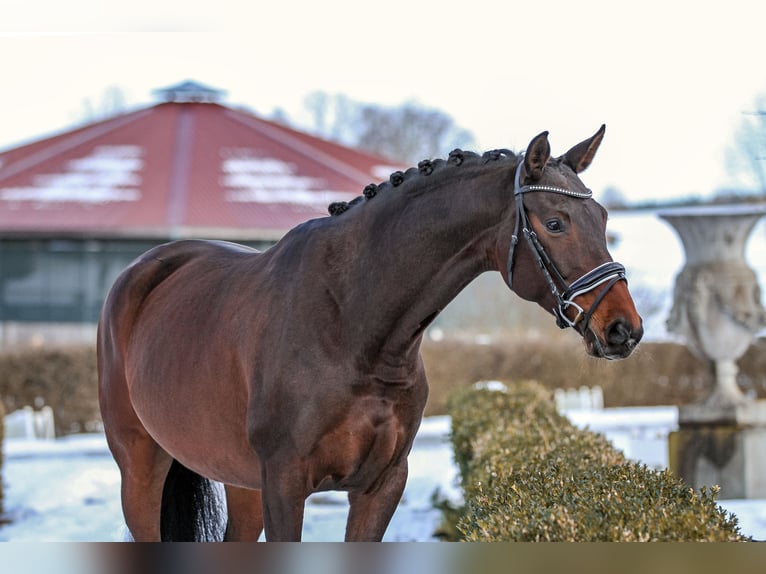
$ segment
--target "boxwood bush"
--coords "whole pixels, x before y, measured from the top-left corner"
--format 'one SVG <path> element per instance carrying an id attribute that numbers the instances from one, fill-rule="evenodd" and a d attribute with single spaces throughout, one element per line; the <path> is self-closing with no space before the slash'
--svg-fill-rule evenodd
<path id="1" fill-rule="evenodd" d="M 536 382 L 512 384 L 507 392 L 473 388 L 459 390 L 449 399 L 449 410 L 452 417 L 452 440 L 466 505 L 457 512 L 457 530 L 464 541 L 742 541 L 749 539 L 740 533 L 736 517 L 719 508 L 715 501 L 717 488 L 694 491 L 667 471 L 656 471 L 626 460 L 602 435 L 578 429 L 556 411 L 548 391 Z"/>

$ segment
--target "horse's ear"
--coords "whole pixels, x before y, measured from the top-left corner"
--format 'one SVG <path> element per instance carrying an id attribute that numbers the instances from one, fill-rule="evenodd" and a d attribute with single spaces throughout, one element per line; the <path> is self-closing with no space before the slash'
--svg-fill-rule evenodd
<path id="1" fill-rule="evenodd" d="M 601 127 L 594 136 L 574 146 L 563 156 L 564 163 L 571 167 L 575 173 L 579 173 L 585 170 L 591 163 L 603 139 L 605 132 L 605 126 L 603 123 Z"/>
<path id="2" fill-rule="evenodd" d="M 543 170 L 550 157 L 550 145 L 548 141 L 548 131 L 544 131 L 531 140 L 524 157 L 524 166 L 527 176 L 534 180 L 539 180 L 542 176 Z"/>

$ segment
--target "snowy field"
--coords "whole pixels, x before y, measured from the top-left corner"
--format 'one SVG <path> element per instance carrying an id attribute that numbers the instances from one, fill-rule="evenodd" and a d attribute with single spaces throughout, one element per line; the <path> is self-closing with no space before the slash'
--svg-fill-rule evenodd
<path id="1" fill-rule="evenodd" d="M 24 542 L 122 541 L 127 538 L 119 502 L 119 475 L 102 435 L 82 435 L 53 441 L 33 441 L 14 439 L 6 441 L 3 475 L 5 486 L 5 506 L 12 523 L 0 528 L 0 541 Z M 431 499 L 434 491 L 455 501 L 460 495 L 456 483 L 457 473 L 448 441 L 449 421 L 448 417 L 433 417 L 425 420 L 410 457 L 410 475 L 403 499 L 386 534 L 385 541 L 434 541 L 433 533 L 440 521 L 440 513 L 432 508 Z M 567 414 L 575 424 L 603 433 L 630 457 L 653 467 L 665 467 L 667 458 L 666 435 L 677 426 L 677 409 L 670 407 L 572 411 Z M 342 541 L 348 507 L 343 493 L 324 493 L 312 496 L 307 503 L 304 530 L 304 541 Z M 723 508 L 737 515 L 742 532 L 759 540 L 766 540 L 766 500 L 726 500 L 719 502 Z"/>

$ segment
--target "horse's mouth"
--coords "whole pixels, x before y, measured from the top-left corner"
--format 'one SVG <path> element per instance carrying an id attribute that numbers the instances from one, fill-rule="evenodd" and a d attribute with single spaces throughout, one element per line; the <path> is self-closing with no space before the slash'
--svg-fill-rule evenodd
<path id="1" fill-rule="evenodd" d="M 643 333 L 643 330 L 639 328 L 638 333 L 618 337 L 618 341 L 609 342 L 604 340 L 589 328 L 583 336 L 587 352 L 592 356 L 598 358 L 603 358 L 609 360 L 617 360 L 626 358 L 632 354 L 633 350 L 637 347 Z"/>

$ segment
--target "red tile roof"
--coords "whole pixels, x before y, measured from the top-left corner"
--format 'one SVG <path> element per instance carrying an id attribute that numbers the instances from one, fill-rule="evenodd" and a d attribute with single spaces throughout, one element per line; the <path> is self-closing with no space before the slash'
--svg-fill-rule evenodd
<path id="1" fill-rule="evenodd" d="M 218 103 L 178 100 L 155 105 L 0 153 L 0 236 L 25 235 L 77 235 L 107 237 L 150 237 L 154 238 L 213 237 L 236 239 L 275 239 L 300 222 L 327 214 L 326 208 L 331 201 L 348 200 L 360 194 L 366 184 L 386 179 L 391 171 L 402 168 L 384 159 L 305 134 Z"/>

